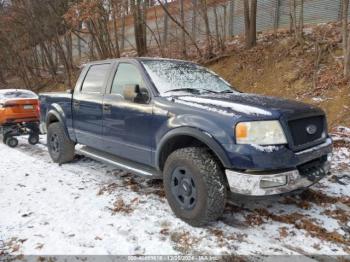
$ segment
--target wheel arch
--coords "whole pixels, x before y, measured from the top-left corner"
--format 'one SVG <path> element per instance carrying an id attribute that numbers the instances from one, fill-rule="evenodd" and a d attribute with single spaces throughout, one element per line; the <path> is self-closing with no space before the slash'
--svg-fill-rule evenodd
<path id="1" fill-rule="evenodd" d="M 219 161 L 223 167 L 230 167 L 230 162 L 224 150 L 218 142 L 208 133 L 202 130 L 196 128 L 186 127 L 177 128 L 170 131 L 165 135 L 163 137 L 158 144 L 155 156 L 155 164 L 157 169 L 162 171 L 166 160 L 169 155 L 176 150 L 184 147 L 197 146 L 204 146 L 208 148 Z"/>
<path id="2" fill-rule="evenodd" d="M 64 116 L 57 111 L 58 110 L 52 109 L 50 110 L 49 110 L 46 116 L 46 120 L 45 121 L 47 130 L 49 126 L 49 125 L 53 123 L 58 122 L 62 125 L 67 136 L 69 137 L 69 135 L 67 127 L 64 120 Z"/>

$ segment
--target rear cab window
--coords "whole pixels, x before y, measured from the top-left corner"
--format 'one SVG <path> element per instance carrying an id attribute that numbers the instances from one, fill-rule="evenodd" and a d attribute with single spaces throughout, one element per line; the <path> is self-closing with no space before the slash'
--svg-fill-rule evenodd
<path id="1" fill-rule="evenodd" d="M 83 83 L 81 88 L 81 92 L 84 93 L 102 93 L 102 89 L 104 86 L 105 81 L 110 69 L 111 64 L 100 64 L 96 65 L 91 65 L 86 75 Z"/>

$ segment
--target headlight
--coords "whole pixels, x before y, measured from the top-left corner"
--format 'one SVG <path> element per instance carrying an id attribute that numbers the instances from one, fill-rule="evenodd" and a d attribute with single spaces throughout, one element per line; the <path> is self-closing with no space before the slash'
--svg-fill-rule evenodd
<path id="1" fill-rule="evenodd" d="M 242 122 L 238 123 L 235 128 L 235 132 L 236 140 L 237 144 L 248 144 L 267 145 L 286 144 L 287 142 L 285 135 L 279 121 L 277 120 L 272 120 L 270 121 L 262 121 Z"/>

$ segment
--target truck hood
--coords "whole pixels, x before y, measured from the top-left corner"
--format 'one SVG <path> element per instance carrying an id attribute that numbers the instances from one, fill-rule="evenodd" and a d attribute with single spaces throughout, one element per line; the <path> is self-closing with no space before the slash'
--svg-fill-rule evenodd
<path id="1" fill-rule="evenodd" d="M 320 108 L 307 104 L 291 100 L 254 94 L 238 93 L 230 93 L 226 94 L 193 95 L 170 96 L 172 97 L 167 97 L 167 99 L 180 104 L 184 104 L 189 106 L 208 110 L 209 111 L 217 112 L 222 114 L 235 116 L 239 115 L 252 116 L 252 117 L 256 116 L 269 118 L 284 117 L 288 119 L 302 117 L 310 115 L 323 115 L 324 113 Z"/>

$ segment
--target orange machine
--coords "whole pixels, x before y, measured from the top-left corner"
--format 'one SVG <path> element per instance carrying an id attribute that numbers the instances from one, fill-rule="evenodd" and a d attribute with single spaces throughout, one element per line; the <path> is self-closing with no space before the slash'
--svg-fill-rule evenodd
<path id="1" fill-rule="evenodd" d="M 39 130 L 40 108 L 38 97 L 35 93 L 27 90 L 15 89 L 5 89 L 0 91 L 0 130 L 3 137 L 3 142 L 11 147 L 16 147 L 19 141 L 14 137 L 16 136 L 29 134 L 28 142 L 31 144 L 36 144 L 39 140 Z"/>

